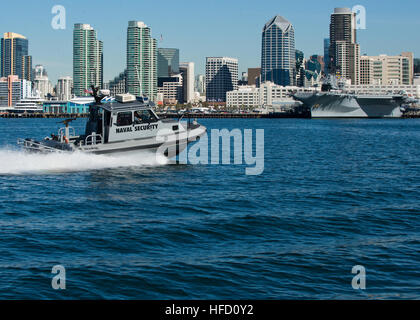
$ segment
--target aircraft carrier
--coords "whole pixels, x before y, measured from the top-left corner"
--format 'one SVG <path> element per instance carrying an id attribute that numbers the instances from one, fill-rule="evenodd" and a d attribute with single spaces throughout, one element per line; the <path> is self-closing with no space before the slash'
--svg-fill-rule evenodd
<path id="1" fill-rule="evenodd" d="M 408 102 L 408 97 L 402 93 L 398 94 L 373 95 L 361 94 L 353 94 L 337 91 L 330 91 L 326 92 L 300 93 L 294 94 L 295 99 L 300 101 L 308 108 L 310 108 L 312 118 L 383 118 L 387 117 L 394 118 L 402 117 L 402 106 Z"/>

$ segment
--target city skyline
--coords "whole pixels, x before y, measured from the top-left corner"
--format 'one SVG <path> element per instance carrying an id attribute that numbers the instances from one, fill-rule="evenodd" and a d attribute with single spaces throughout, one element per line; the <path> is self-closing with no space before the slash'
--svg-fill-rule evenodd
<path id="1" fill-rule="evenodd" d="M 213 18 L 204 5 L 187 1 L 181 6 L 165 2 L 165 10 L 154 10 L 151 4 L 139 4 L 132 1 L 120 1 L 118 10 L 108 10 L 115 4 L 110 4 L 103 8 L 94 5 L 100 1 L 93 0 L 90 6 L 96 10 L 89 11 L 81 1 L 63 1 L 59 3 L 66 8 L 66 30 L 54 30 L 51 26 L 52 17 L 51 8 L 58 3 L 51 1 L 36 3 L 22 0 L 7 4 L 10 12 L 19 12 L 19 21 L 13 13 L 0 19 L 0 32 L 14 32 L 22 34 L 29 39 L 29 50 L 33 58 L 33 65 L 43 64 L 49 72 L 50 78 L 54 84 L 60 76 L 72 75 L 72 31 L 75 23 L 88 23 L 98 32 L 98 36 L 104 43 L 104 81 L 110 81 L 123 70 L 125 65 L 126 35 L 126 25 L 129 20 L 138 20 L 143 21 L 152 28 L 152 37 L 159 39 L 158 47 L 180 48 L 180 60 L 194 62 L 196 66 L 196 74 L 205 74 L 205 58 L 209 56 L 228 56 L 238 58 L 240 73 L 250 68 L 260 66 L 261 55 L 260 51 L 261 33 L 264 24 L 276 14 L 281 14 L 295 26 L 296 49 L 303 50 L 306 58 L 314 54 L 323 54 L 323 39 L 328 37 L 330 16 L 335 7 L 351 7 L 358 4 L 366 6 L 367 12 L 367 30 L 358 30 L 358 41 L 361 47 L 361 54 L 376 55 L 382 54 L 395 55 L 403 51 L 412 51 L 417 58 L 420 47 L 417 31 L 419 23 L 416 18 L 410 19 L 420 7 L 415 1 L 407 1 L 404 7 L 374 0 L 368 1 L 327 1 L 315 4 L 308 1 L 303 2 L 304 14 L 289 4 L 279 4 L 273 1 L 267 1 L 263 6 L 252 3 L 231 2 Z M 169 17 L 177 12 L 182 13 L 187 9 L 190 14 L 187 19 L 175 20 Z M 401 29 L 405 31 L 406 37 L 399 37 Z M 401 26 L 397 29 L 393 27 L 397 23 Z"/>

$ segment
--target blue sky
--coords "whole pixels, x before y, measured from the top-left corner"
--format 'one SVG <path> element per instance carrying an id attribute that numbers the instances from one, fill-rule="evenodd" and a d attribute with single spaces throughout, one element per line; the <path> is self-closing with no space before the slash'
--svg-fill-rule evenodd
<path id="1" fill-rule="evenodd" d="M 125 68 L 126 32 L 128 20 L 141 20 L 151 27 L 153 36 L 158 39 L 158 47 L 175 47 L 180 49 L 180 60 L 185 61 L 193 61 L 196 65 L 196 74 L 204 72 L 205 56 L 229 56 L 239 58 L 239 71 L 245 71 L 249 67 L 258 67 L 260 63 L 261 30 L 265 23 L 276 14 L 281 14 L 295 26 L 296 48 L 302 50 L 307 57 L 313 54 L 323 54 L 323 38 L 328 37 L 330 15 L 335 7 L 352 7 L 358 4 L 365 6 L 367 10 L 367 29 L 358 31 L 358 36 L 362 54 L 398 54 L 404 51 L 413 51 L 416 57 L 420 57 L 420 2 L 416 0 L 386 1 L 380 0 L 357 0 L 351 1 L 327 0 L 309 1 L 305 0 L 293 1 L 265 0 L 261 1 L 219 0 L 206 1 L 196 0 L 161 0 L 157 1 L 129 0 L 106 1 L 94 0 L 4 0 L 0 14 L 0 33 L 9 32 L 21 33 L 29 39 L 30 53 L 33 57 L 34 64 L 44 64 L 53 83 L 62 75 L 72 75 L 72 31 L 74 23 L 89 23 L 97 30 L 99 39 L 104 41 L 104 80 L 110 80 Z M 66 30 L 54 30 L 51 26 L 52 15 L 51 10 L 54 5 L 63 5 L 66 9 Z M 159 41 L 162 34 L 164 41 Z"/>

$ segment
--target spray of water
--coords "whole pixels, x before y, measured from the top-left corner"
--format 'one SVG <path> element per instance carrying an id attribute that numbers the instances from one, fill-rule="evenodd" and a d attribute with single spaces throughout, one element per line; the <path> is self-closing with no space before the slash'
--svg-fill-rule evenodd
<path id="1" fill-rule="evenodd" d="M 167 165 L 168 161 L 163 155 L 157 157 L 155 153 L 147 152 L 138 152 L 140 153 L 121 156 L 95 155 L 78 152 L 66 154 L 67 153 L 59 153 L 43 154 L 31 153 L 9 149 L 0 149 L 0 175 L 40 174 L 51 173 L 59 173 L 74 172 L 115 168 L 130 167 L 153 166 Z"/>

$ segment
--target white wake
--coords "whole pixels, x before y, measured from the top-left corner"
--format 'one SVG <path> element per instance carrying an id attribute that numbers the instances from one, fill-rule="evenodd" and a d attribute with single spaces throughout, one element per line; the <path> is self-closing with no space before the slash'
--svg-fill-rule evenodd
<path id="1" fill-rule="evenodd" d="M 64 153 L 40 154 L 8 149 L 0 149 L 0 175 L 40 174 L 49 173 L 74 172 L 115 168 L 132 167 L 159 166 L 169 163 L 168 159 L 162 155 L 157 157 L 155 153 L 147 152 L 141 152 L 134 154 L 123 156 L 95 155 L 78 152 L 66 154 Z"/>

